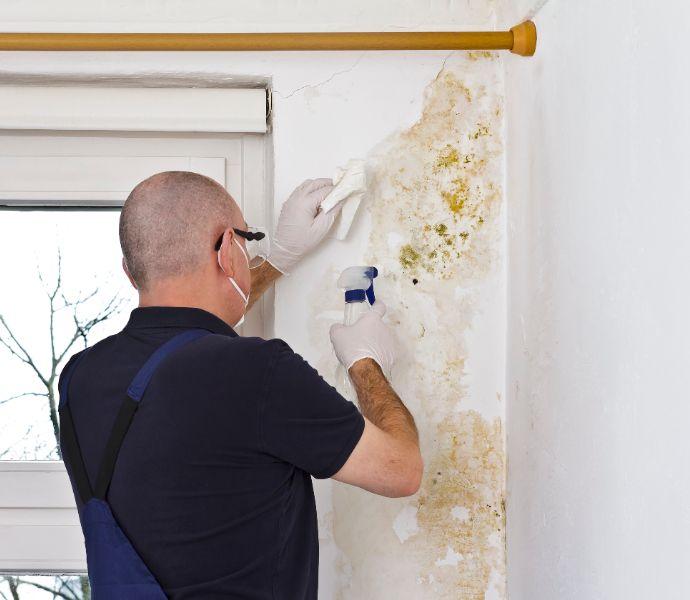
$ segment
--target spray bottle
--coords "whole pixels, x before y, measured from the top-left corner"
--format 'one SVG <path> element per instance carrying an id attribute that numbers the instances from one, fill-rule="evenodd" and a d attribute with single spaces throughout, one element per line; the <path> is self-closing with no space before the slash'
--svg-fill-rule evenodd
<path id="1" fill-rule="evenodd" d="M 378 276 L 378 269 L 373 266 L 352 266 L 342 272 L 337 282 L 338 287 L 345 290 L 344 295 L 345 305 L 343 322 L 345 326 L 354 324 L 361 316 L 370 310 L 370 306 L 375 303 L 373 280 Z M 339 364 L 336 374 L 336 387 L 343 396 L 351 401 L 355 399 L 355 393 L 345 367 Z"/>

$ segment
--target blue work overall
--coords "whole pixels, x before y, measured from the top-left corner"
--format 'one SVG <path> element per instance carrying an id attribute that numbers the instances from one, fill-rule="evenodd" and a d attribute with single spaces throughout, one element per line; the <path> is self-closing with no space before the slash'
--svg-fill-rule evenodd
<path id="1" fill-rule="evenodd" d="M 102 461 L 97 472 L 95 487 L 91 486 L 80 450 L 68 401 L 69 384 L 76 367 L 88 352 L 84 351 L 64 376 L 60 390 L 60 420 L 63 436 L 62 452 L 71 466 L 75 486 L 82 502 L 79 512 L 86 548 L 88 572 L 93 600 L 163 600 L 167 597 L 160 585 L 119 526 L 107 501 L 107 494 L 116 464 L 118 454 L 133 417 L 158 366 L 173 352 L 188 343 L 210 333 L 206 330 L 190 329 L 173 337 L 154 351 L 129 385 L 106 444 Z"/>

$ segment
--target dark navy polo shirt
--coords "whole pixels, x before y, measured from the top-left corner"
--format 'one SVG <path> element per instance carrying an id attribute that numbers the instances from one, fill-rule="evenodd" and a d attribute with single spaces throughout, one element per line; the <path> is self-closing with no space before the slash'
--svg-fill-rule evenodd
<path id="1" fill-rule="evenodd" d="M 329 478 L 342 467 L 362 435 L 365 421 L 355 406 L 341 396 L 282 340 L 239 337 L 228 325 L 210 313 L 196 308 L 151 307 L 135 309 L 123 331 L 92 346 L 76 369 L 69 388 L 69 401 L 78 440 L 92 486 L 108 435 L 131 379 L 157 347 L 185 329 L 200 328 L 213 332 L 182 347 L 162 363 L 151 382 L 122 445 L 107 498 L 122 529 L 171 599 L 317 599 L 318 539 L 316 512 L 311 477 Z"/>

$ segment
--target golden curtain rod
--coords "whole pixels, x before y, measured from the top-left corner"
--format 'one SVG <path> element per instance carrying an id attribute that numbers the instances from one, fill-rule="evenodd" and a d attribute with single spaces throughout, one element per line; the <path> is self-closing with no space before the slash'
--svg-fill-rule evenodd
<path id="1" fill-rule="evenodd" d="M 532 21 L 526 21 L 506 31 L 488 32 L 317 32 L 291 33 L 31 33 L 0 33 L 0 51 L 331 51 L 354 50 L 507 50 L 523 56 L 532 56 L 536 48 L 536 27 Z"/>

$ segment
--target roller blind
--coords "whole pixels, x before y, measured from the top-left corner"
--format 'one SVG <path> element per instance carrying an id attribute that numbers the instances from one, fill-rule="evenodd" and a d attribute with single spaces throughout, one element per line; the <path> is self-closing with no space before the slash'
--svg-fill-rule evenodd
<path id="1" fill-rule="evenodd" d="M 266 89 L 260 89 L 88 87 L 72 86 L 0 86 L 0 129 L 114 131 L 213 132 L 264 133 L 266 129 Z"/>

